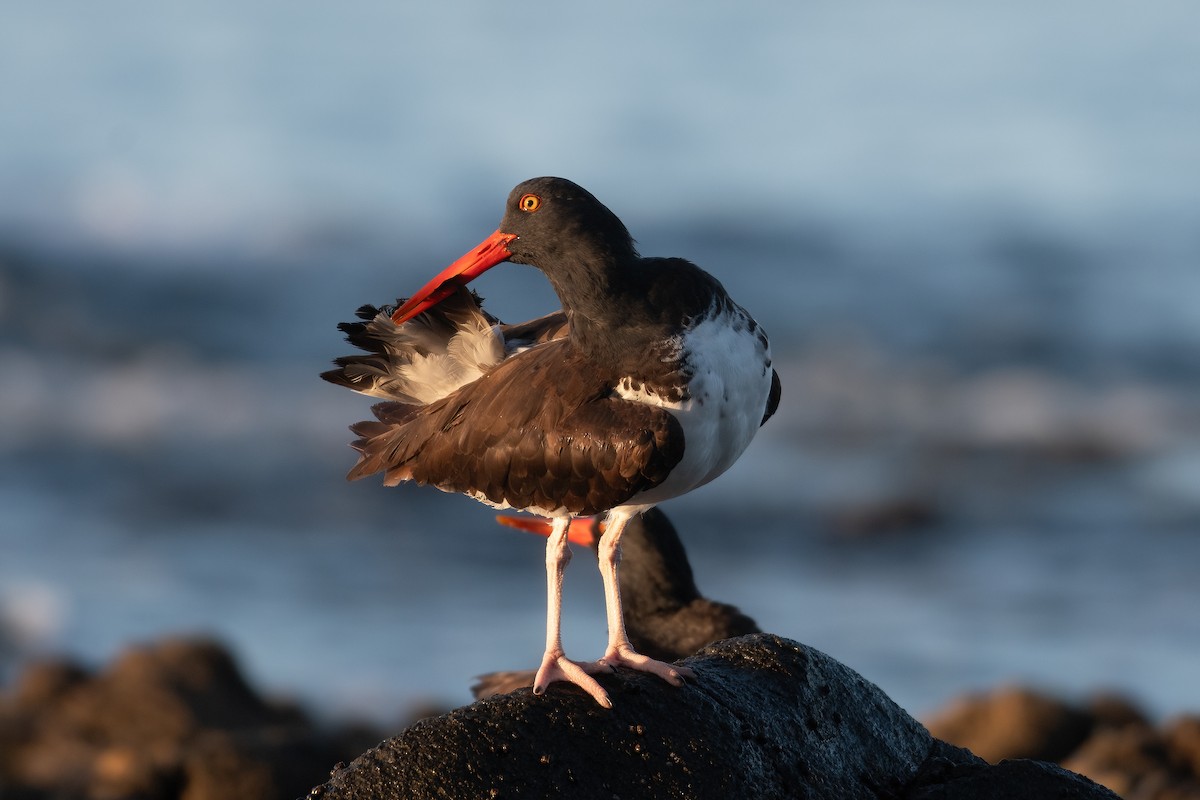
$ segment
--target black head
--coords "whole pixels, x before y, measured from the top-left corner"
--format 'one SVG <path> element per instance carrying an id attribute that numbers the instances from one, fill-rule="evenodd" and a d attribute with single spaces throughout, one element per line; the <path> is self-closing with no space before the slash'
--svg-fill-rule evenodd
<path id="1" fill-rule="evenodd" d="M 553 177 L 541 177 L 524 181 L 513 189 L 508 198 L 504 217 L 500 225 L 500 231 L 518 236 L 507 245 L 511 261 L 532 265 L 550 273 L 562 266 L 587 262 L 624 262 L 636 257 L 634 242 L 621 220 L 585 189 L 566 179 Z"/>
<path id="2" fill-rule="evenodd" d="M 508 260 L 531 265 L 541 269 L 550 279 L 566 310 L 586 309 L 591 316 L 606 314 L 606 294 L 637 257 L 632 238 L 618 218 L 587 191 L 566 179 L 547 177 L 524 181 L 511 192 L 500 228 L 425 284 L 392 314 L 393 321 L 400 325 L 438 303 L 495 265 Z"/>

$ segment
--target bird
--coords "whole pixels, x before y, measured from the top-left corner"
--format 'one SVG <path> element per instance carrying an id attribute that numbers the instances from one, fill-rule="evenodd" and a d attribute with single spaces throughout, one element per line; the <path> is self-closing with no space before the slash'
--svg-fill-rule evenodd
<path id="1" fill-rule="evenodd" d="M 623 559 L 619 577 L 626 629 L 631 643 L 638 652 L 663 661 L 674 661 L 691 655 L 708 644 L 729 638 L 761 632 L 757 623 L 734 606 L 708 599 L 698 591 L 685 549 L 672 522 L 660 508 L 655 507 L 633 517 L 625 527 L 621 540 Z M 471 690 L 477 699 L 506 693 L 532 685 L 536 674 L 531 670 L 493 672 L 480 676 Z M 599 516 L 573 519 L 568 529 L 568 541 L 596 551 L 605 526 Z M 549 537 L 551 525 L 539 518 L 501 515 L 496 518 L 501 524 Z"/>
<path id="2" fill-rule="evenodd" d="M 612 701 L 593 675 L 623 667 L 649 672 L 678 687 L 694 673 L 636 652 L 625 629 L 619 580 L 622 532 L 633 516 L 714 480 L 735 462 L 779 404 L 781 391 L 765 329 L 733 300 L 718 280 L 684 258 L 642 257 L 622 220 L 585 189 L 564 178 L 543 177 L 520 182 L 509 194 L 499 228 L 398 305 L 342 330 L 369 355 L 343 357 L 322 378 L 384 400 L 372 408 L 376 419 L 351 425 L 359 458 L 347 477 L 353 480 L 380 473 L 387 487 L 408 481 L 466 495 L 495 508 L 527 511 L 552 521 L 546 552 L 547 584 L 546 645 L 533 687 L 538 696 L 558 680 L 575 684 L 606 708 Z M 572 518 L 605 514 L 605 530 L 598 543 L 598 561 L 605 593 L 608 640 L 603 656 L 593 663 L 567 659 L 561 640 L 562 584 L 571 555 L 567 536 Z M 561 304 L 561 310 L 523 325 L 502 327 L 461 289 L 484 272 L 505 261 L 536 267 L 547 277 Z M 453 309 L 436 311 L 446 301 Z"/>

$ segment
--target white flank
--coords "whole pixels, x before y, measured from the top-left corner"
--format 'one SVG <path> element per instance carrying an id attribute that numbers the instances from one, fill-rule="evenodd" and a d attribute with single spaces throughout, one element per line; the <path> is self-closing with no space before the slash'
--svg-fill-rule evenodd
<path id="1" fill-rule="evenodd" d="M 692 375 L 688 387 L 689 397 L 681 402 L 669 402 L 627 379 L 618 383 L 617 394 L 624 399 L 665 408 L 679 420 L 685 435 L 684 457 L 662 484 L 631 499 L 630 507 L 649 506 L 686 493 L 714 479 L 730 467 L 742 454 L 759 429 L 771 388 L 770 350 L 758 333 L 750 331 L 747 319 L 740 310 L 707 318 L 679 337 L 678 352 L 691 369 Z"/>

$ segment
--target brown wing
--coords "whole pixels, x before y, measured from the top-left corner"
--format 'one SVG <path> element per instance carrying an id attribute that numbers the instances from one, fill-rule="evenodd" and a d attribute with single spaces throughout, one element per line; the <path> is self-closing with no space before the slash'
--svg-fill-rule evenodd
<path id="1" fill-rule="evenodd" d="M 566 313 L 560 310 L 523 323 L 508 325 L 500 325 L 501 332 L 509 349 L 524 343 L 529 345 L 542 343 L 567 336 L 568 332 L 568 323 Z"/>
<path id="2" fill-rule="evenodd" d="M 489 374 L 434 403 L 415 410 L 397 424 L 362 422 L 352 428 L 363 437 L 355 445 L 362 457 L 347 477 L 355 479 L 383 471 L 387 486 L 409 479 L 448 491 L 482 495 L 495 504 L 506 503 L 515 508 L 565 509 L 578 515 L 603 512 L 662 482 L 683 456 L 684 434 L 677 420 L 664 410 L 612 396 L 612 381 L 601 374 L 564 339 L 557 339 L 508 358 Z"/>
<path id="3" fill-rule="evenodd" d="M 519 689 L 533 686 L 536 675 L 535 670 L 520 670 L 518 671 L 506 671 L 490 673 L 478 676 L 477 681 L 471 688 L 473 696 L 478 700 L 513 692 Z"/>

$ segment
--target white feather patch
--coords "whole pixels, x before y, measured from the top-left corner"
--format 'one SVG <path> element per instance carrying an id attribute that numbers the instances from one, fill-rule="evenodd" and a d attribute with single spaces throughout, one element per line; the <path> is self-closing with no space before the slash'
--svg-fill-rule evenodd
<path id="1" fill-rule="evenodd" d="M 381 313 L 372 323 L 392 360 L 386 392 L 389 397 L 405 396 L 420 404 L 429 404 L 478 379 L 505 357 L 504 341 L 499 329 L 493 326 L 480 314 L 474 314 L 457 322 L 453 334 L 447 337 L 446 331 L 411 322 L 400 326 L 395 325 L 387 315 Z"/>
<path id="2" fill-rule="evenodd" d="M 759 429 L 771 388 L 770 349 L 765 337 L 752 330 L 744 311 L 739 309 L 706 318 L 679 337 L 679 354 L 691 371 L 686 400 L 668 401 L 629 379 L 621 380 L 616 393 L 625 399 L 666 409 L 679 420 L 685 435 L 684 457 L 662 484 L 631 499 L 630 505 L 652 505 L 686 493 L 716 478 L 730 467 L 744 451 Z"/>

